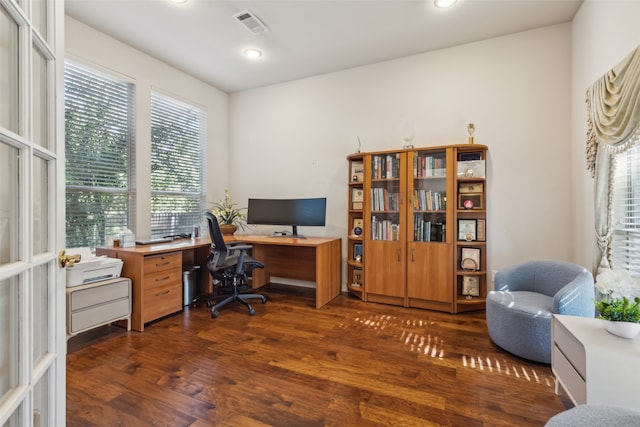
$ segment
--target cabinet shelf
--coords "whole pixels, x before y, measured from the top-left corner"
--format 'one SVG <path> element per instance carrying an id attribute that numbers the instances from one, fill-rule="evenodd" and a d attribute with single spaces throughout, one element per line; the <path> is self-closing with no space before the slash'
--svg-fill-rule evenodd
<path id="1" fill-rule="evenodd" d="M 465 295 L 460 295 L 462 294 L 458 295 L 458 299 L 457 304 L 464 305 L 468 305 L 483 304 L 483 306 L 486 302 L 486 298 L 472 297 L 471 299 L 467 299 Z"/>

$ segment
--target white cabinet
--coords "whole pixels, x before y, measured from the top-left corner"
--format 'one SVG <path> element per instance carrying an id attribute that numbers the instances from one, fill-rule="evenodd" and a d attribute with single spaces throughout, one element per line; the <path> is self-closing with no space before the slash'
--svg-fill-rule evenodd
<path id="1" fill-rule="evenodd" d="M 561 385 L 575 405 L 587 404 L 610 405 L 640 410 L 640 399 L 638 395 L 638 386 L 640 379 L 640 336 L 633 339 L 626 339 L 615 336 L 605 330 L 602 321 L 598 319 L 561 315 L 554 315 L 552 325 L 552 371 L 556 378 L 556 395 Z"/>
<path id="2" fill-rule="evenodd" d="M 81 332 L 119 320 L 127 320 L 127 330 L 131 330 L 131 279 L 121 277 L 80 286 L 67 288 L 67 334 L 68 338 Z"/>

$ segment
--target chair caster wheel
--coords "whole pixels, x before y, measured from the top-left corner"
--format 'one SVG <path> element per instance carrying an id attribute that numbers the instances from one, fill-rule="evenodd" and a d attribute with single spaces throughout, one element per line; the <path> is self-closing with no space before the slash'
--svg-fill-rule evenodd
<path id="1" fill-rule="evenodd" d="M 217 318 L 219 314 L 217 310 L 212 310 L 211 314 L 211 318 Z"/>
<path id="2" fill-rule="evenodd" d="M 266 304 L 267 300 L 268 299 L 264 298 L 262 300 L 262 304 Z"/>
<path id="3" fill-rule="evenodd" d="M 250 316 L 254 316 L 256 313 L 255 309 L 251 308 L 249 311 Z"/>

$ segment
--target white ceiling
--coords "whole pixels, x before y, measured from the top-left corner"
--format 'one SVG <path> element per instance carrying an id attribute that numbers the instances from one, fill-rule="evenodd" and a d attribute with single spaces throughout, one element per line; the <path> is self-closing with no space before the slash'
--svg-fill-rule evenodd
<path id="1" fill-rule="evenodd" d="M 461 0 L 451 9 L 436 9 L 432 0 L 210 0 L 188 0 L 186 4 L 174 4 L 167 0 L 65 0 L 66 14 L 86 24 L 196 77 L 226 92 L 233 92 L 355 67 L 541 27 L 571 21 L 583 0 Z M 260 35 L 253 35 L 231 16 L 243 10 L 251 10 L 270 30 Z M 249 60 L 242 55 L 248 46 L 263 50 L 263 56 L 258 60 Z"/>

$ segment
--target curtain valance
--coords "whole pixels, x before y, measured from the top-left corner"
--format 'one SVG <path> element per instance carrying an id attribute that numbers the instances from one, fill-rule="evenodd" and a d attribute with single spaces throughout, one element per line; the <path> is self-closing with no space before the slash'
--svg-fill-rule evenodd
<path id="1" fill-rule="evenodd" d="M 586 97 L 588 121 L 587 140 L 587 168 L 595 177 L 595 166 L 598 149 L 606 149 L 610 154 L 623 152 L 640 139 L 640 45 L 631 53 L 620 63 L 600 78 L 587 90 Z"/>

